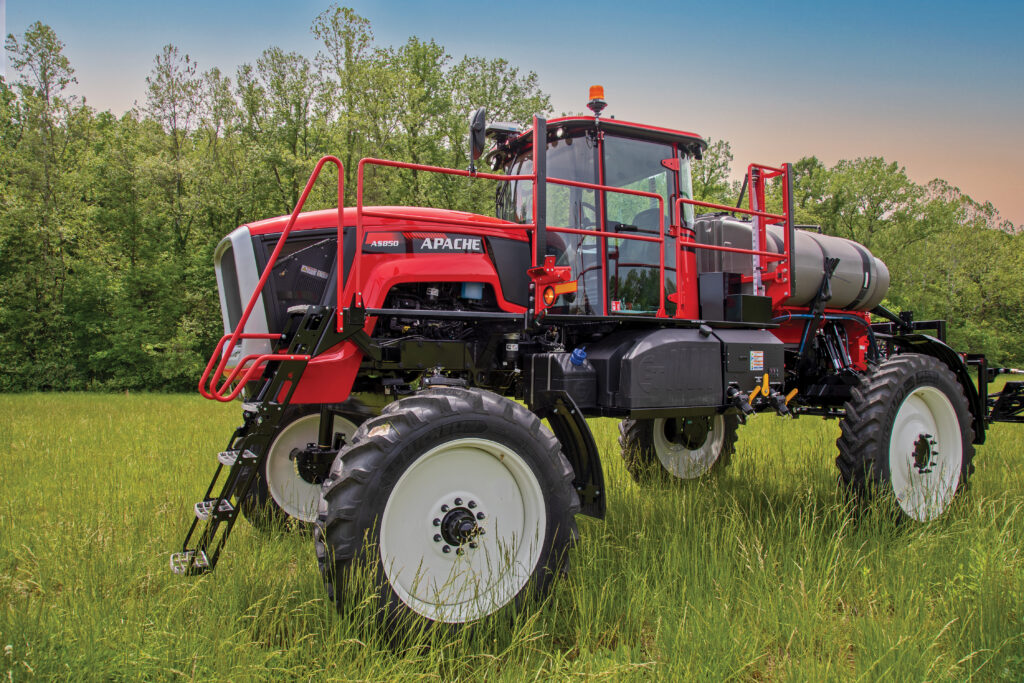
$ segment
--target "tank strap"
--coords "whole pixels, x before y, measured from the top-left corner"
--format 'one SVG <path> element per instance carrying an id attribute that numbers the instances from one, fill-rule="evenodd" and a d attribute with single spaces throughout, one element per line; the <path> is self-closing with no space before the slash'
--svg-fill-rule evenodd
<path id="1" fill-rule="evenodd" d="M 850 242 L 860 255 L 862 260 L 862 272 L 863 270 L 862 285 L 860 291 L 856 297 L 846 308 L 850 310 L 856 310 L 857 307 L 869 291 L 871 282 L 870 270 L 872 265 L 872 255 L 861 245 L 854 242 Z"/>

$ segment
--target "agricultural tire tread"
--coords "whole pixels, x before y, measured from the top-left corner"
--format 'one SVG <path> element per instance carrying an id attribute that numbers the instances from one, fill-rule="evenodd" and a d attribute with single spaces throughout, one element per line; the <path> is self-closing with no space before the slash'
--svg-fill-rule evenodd
<path id="1" fill-rule="evenodd" d="M 359 565 L 370 568 L 380 602 L 381 614 L 389 627 L 399 629 L 413 622 L 434 623 L 404 604 L 391 585 L 382 565 L 380 543 L 382 518 L 391 493 L 404 472 L 412 468 L 422 455 L 446 443 L 455 443 L 464 438 L 488 439 L 512 448 L 527 461 L 544 495 L 546 519 L 545 538 L 530 580 L 512 602 L 519 604 L 526 595 L 544 596 L 554 578 L 568 563 L 568 550 L 579 538 L 574 516 L 581 510 L 578 495 L 573 486 L 573 470 L 561 451 L 558 441 L 536 416 L 521 405 L 485 390 L 437 386 L 387 405 L 378 417 L 365 421 L 335 461 L 328 479 L 324 482 L 318 522 L 314 534 L 317 561 L 328 596 L 342 609 L 346 580 Z"/>
<path id="2" fill-rule="evenodd" d="M 851 398 L 845 405 L 845 415 L 840 422 L 841 434 L 836 443 L 839 451 L 836 461 L 841 481 L 861 503 L 880 496 L 886 496 L 892 504 L 892 511 L 896 520 L 912 519 L 906 510 L 901 510 L 893 490 L 890 460 L 890 440 L 898 413 L 905 400 L 918 389 L 929 387 L 937 389 L 948 399 L 957 418 L 962 455 L 959 477 L 954 495 L 966 487 L 974 468 L 973 421 L 963 389 L 956 377 L 944 363 L 934 357 L 913 353 L 905 353 L 890 358 L 870 369 L 859 385 L 853 388 Z"/>

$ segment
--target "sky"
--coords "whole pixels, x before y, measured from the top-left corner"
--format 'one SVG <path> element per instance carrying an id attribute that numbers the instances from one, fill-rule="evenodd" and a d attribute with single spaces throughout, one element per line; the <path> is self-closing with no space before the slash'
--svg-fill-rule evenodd
<path id="1" fill-rule="evenodd" d="M 371 21 L 377 45 L 401 45 L 411 35 L 438 41 L 454 56 L 504 57 L 524 71 L 536 71 L 542 90 L 551 95 L 555 113 L 583 111 L 590 84 L 603 84 L 608 105 L 605 116 L 684 130 L 731 142 L 736 173 L 752 162 L 775 164 L 813 155 L 830 165 L 841 159 L 876 156 L 899 162 L 917 183 L 941 177 L 979 201 L 990 201 L 1013 223 L 1024 226 L 1024 45 L 1018 34 L 1024 19 L 1024 2 L 1003 0 L 913 2 L 901 0 L 855 2 L 739 0 L 723 3 L 688 0 L 635 2 L 521 0 L 515 3 L 349 0 L 346 4 Z M 145 99 L 145 80 L 161 47 L 171 42 L 198 62 L 201 71 L 215 66 L 230 74 L 272 45 L 313 57 L 319 48 L 308 27 L 328 3 L 309 0 L 183 1 L 159 4 L 140 0 L 0 0 L 6 7 L 6 32 L 19 34 L 36 19 L 52 26 L 64 43 L 79 82 L 76 89 L 93 108 L 120 113 Z"/>

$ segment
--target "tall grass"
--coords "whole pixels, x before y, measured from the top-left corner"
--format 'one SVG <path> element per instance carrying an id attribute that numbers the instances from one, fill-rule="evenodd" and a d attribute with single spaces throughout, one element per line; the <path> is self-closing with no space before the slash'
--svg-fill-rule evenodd
<path id="1" fill-rule="evenodd" d="M 944 517 L 930 524 L 893 526 L 882 514 L 855 515 L 837 488 L 834 459 L 837 424 L 808 418 L 793 421 L 762 415 L 743 428 L 733 466 L 722 476 L 683 486 L 637 486 L 619 462 L 615 421 L 592 422 L 604 459 L 609 495 L 608 521 L 580 518 L 582 540 L 572 555 L 571 573 L 543 604 L 462 631 L 424 634 L 415 645 L 397 645 L 379 630 L 365 581 L 347 591 L 343 615 L 324 599 L 310 539 L 300 534 L 262 535 L 240 521 L 215 573 L 195 579 L 169 573 L 167 555 L 179 547 L 194 502 L 204 492 L 218 452 L 239 420 L 238 406 L 218 406 L 187 395 L 0 395 L 0 677 L 16 680 L 258 679 L 625 680 L 1021 680 L 1024 676 L 1024 489 L 1020 473 L 1024 430 L 997 425 L 979 452 L 973 485 Z"/>

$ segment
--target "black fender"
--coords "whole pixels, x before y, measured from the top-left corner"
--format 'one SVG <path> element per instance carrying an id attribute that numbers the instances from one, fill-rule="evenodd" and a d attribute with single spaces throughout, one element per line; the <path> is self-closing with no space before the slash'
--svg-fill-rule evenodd
<path id="1" fill-rule="evenodd" d="M 971 379 L 965 360 L 961 355 L 939 339 L 923 334 L 907 334 L 892 337 L 890 341 L 900 352 L 912 352 L 933 357 L 946 364 L 956 376 L 965 393 L 973 419 L 974 438 L 973 443 L 979 445 L 985 442 L 987 422 L 985 401 L 979 394 Z"/>
<path id="2" fill-rule="evenodd" d="M 583 415 L 569 394 L 563 391 L 544 391 L 536 393 L 531 410 L 542 419 L 547 419 L 555 436 L 561 444 L 562 450 L 574 471 L 574 486 L 579 496 L 582 514 L 599 519 L 605 519 L 607 497 L 599 451 L 590 429 Z"/>

